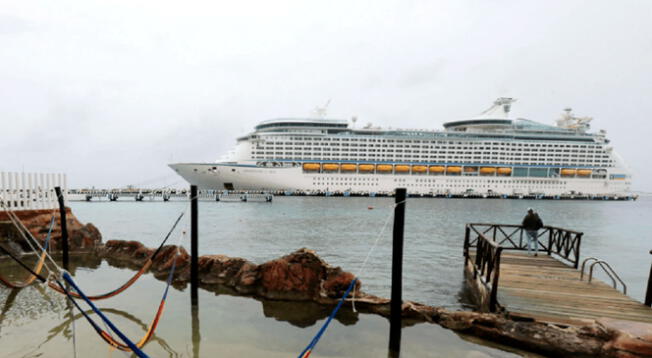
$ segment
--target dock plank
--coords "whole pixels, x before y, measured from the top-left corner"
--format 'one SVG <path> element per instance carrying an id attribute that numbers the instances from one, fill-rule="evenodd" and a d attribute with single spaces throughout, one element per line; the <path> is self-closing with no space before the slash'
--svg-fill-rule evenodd
<path id="1" fill-rule="evenodd" d="M 538 320 L 565 324 L 584 323 L 588 320 L 598 319 L 603 317 L 652 323 L 652 309 L 629 297 L 606 283 L 594 278 L 589 284 L 586 277 L 580 281 L 580 271 L 545 253 L 529 257 L 526 252 L 506 250 L 502 252 L 500 266 L 500 277 L 498 283 L 498 303 L 511 315 L 521 318 L 530 318 Z"/>

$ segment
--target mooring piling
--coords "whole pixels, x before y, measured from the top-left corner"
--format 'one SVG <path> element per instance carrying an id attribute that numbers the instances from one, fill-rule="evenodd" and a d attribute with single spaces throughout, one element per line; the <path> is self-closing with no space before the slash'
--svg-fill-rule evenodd
<path id="1" fill-rule="evenodd" d="M 69 254 L 68 235 L 66 219 L 66 213 L 64 199 L 60 186 L 54 187 L 57 198 L 59 206 L 60 215 L 61 237 L 63 269 L 69 270 Z"/>
<path id="2" fill-rule="evenodd" d="M 200 358 L 200 345 L 201 337 L 200 332 L 199 311 L 199 307 L 196 303 L 191 306 L 191 318 L 192 340 L 192 347 L 193 353 L 192 358 Z"/>
<path id="3" fill-rule="evenodd" d="M 396 188 L 395 201 L 393 235 L 392 266 L 392 278 L 390 312 L 390 326 L 389 357 L 398 357 L 400 353 L 401 331 L 402 319 L 401 315 L 402 309 L 402 275 L 404 224 L 407 192 L 406 188 Z"/>
<path id="4" fill-rule="evenodd" d="M 198 191 L 196 185 L 191 185 L 190 191 L 191 209 L 191 281 L 191 301 L 193 306 L 198 304 L 198 196 L 197 198 Z"/>
<path id="5" fill-rule="evenodd" d="M 652 264 L 651 264 L 649 278 L 648 277 L 647 293 L 646 291 L 645 305 L 652 307 Z M 652 250 L 650 250 L 650 254 L 652 255 Z"/>

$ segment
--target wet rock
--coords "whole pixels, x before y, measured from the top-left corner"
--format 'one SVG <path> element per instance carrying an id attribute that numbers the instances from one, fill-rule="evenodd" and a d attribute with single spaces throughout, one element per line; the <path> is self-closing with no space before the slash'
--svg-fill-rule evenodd
<path id="1" fill-rule="evenodd" d="M 330 266 L 310 250 L 300 249 L 286 256 L 258 265 L 241 258 L 233 258 L 222 255 L 206 255 L 198 258 L 198 268 L 200 285 L 223 285 L 229 287 L 242 294 L 248 294 L 276 300 L 305 301 L 316 301 L 324 303 L 333 303 L 342 296 L 354 276 L 338 267 Z M 110 264 L 126 266 L 138 269 L 155 251 L 136 241 L 110 240 L 96 251 L 99 256 L 106 259 Z M 190 257 L 184 248 L 180 248 L 180 255 L 176 255 L 177 246 L 169 245 L 163 247 L 152 262 L 151 270 L 156 277 L 165 277 L 172 266 L 172 260 L 176 257 L 177 267 L 174 279 L 176 284 L 185 285 L 190 281 Z"/>
<path id="2" fill-rule="evenodd" d="M 55 223 L 52 231 L 50 245 L 52 251 L 61 250 L 61 231 L 59 210 L 22 210 L 14 212 L 22 223 L 37 240 L 43 245 L 45 241 L 53 213 L 55 217 Z M 82 224 L 74 215 L 69 208 L 66 208 L 66 219 L 69 241 L 69 248 L 71 252 L 77 251 L 80 252 L 93 250 L 102 243 L 102 238 L 98 229 L 92 224 Z M 21 246 L 23 252 L 31 252 L 30 246 L 25 241 L 12 223 L 6 212 L 0 211 L 0 239 L 12 241 Z"/>

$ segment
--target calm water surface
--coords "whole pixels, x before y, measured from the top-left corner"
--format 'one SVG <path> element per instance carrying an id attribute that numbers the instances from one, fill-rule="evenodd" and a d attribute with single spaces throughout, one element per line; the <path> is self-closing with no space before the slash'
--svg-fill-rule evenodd
<path id="1" fill-rule="evenodd" d="M 632 297 L 642 301 L 649 271 L 652 227 L 652 199 L 642 198 L 635 202 L 543 201 L 446 199 L 409 199 L 406 210 L 404 282 L 404 298 L 459 310 L 462 285 L 462 250 L 464 223 L 473 222 L 519 223 L 527 207 L 532 206 L 539 212 L 545 223 L 584 232 L 582 257 L 596 256 L 607 260 L 623 276 Z M 282 256 L 302 247 L 313 249 L 328 262 L 360 275 L 364 291 L 389 297 L 391 260 L 391 218 L 393 198 L 337 198 L 277 197 L 273 203 L 230 203 L 200 202 L 200 254 L 223 254 L 242 257 L 258 263 Z M 193 338 L 188 290 L 172 289 L 157 334 L 144 350 L 154 357 L 294 357 L 307 345 L 329 311 L 316 305 L 265 301 L 201 291 L 198 319 L 199 335 Z M 48 289 L 36 285 L 16 291 L 0 287 L 0 357 L 72 357 L 73 324 L 63 297 Z M 153 248 L 158 244 L 178 214 L 188 207 L 184 202 L 124 202 L 69 203 L 81 222 L 92 222 L 101 230 L 104 239 L 138 240 Z M 319 343 L 312 357 L 386 357 L 388 321 L 373 315 L 358 315 L 345 308 Z M 472 342 L 436 325 L 420 324 L 403 330 L 402 357 L 507 357 L 513 354 L 481 342 Z M 146 275 L 125 293 L 98 303 L 127 335 L 136 339 L 143 335 L 157 308 L 165 283 Z M 100 293 L 118 286 L 134 274 L 132 270 L 115 268 L 98 261 L 81 263 L 74 273 L 79 284 L 91 293 Z M 78 357 L 99 356 L 129 356 L 121 352 L 109 350 L 77 312 L 73 314 Z M 13 263 L 4 261 L 0 265 L 3 274 L 25 275 Z M 364 271 L 360 272 L 360 265 L 377 237 L 380 242 Z"/>
<path id="2" fill-rule="evenodd" d="M 463 284 L 462 255 L 464 225 L 469 222 L 484 222 L 519 224 L 529 206 L 538 211 L 545 224 L 584 232 L 581 250 L 582 258 L 593 256 L 603 259 L 612 265 L 628 286 L 628 295 L 642 302 L 650 268 L 652 241 L 652 198 L 644 197 L 634 202 L 512 200 L 474 199 L 409 199 L 406 209 L 404 277 L 404 298 L 433 305 L 459 307 L 459 294 Z M 276 197 L 273 203 L 233 203 L 199 202 L 200 254 L 222 254 L 241 257 L 260 263 L 282 256 L 302 247 L 313 249 L 329 263 L 359 275 L 366 292 L 389 297 L 390 287 L 393 198 L 291 197 Z M 173 221 L 188 206 L 181 202 L 126 202 L 71 202 L 72 210 L 82 222 L 92 222 L 101 230 L 104 239 L 138 240 L 151 247 L 157 246 Z M 380 234 L 380 241 L 363 272 L 359 271 L 362 262 Z M 382 227 L 389 218 L 389 224 L 381 234 Z"/>
<path id="3" fill-rule="evenodd" d="M 199 291 L 199 305 L 195 323 L 197 335 L 193 336 L 193 318 L 188 290 L 171 289 L 164 314 L 156 334 L 143 350 L 151 357 L 296 357 L 320 327 L 330 310 L 313 304 L 270 301 Z M 76 350 L 78 357 L 123 357 L 132 355 L 110 349 L 76 310 L 70 313 L 63 296 L 37 285 L 20 290 L 0 289 L 0 357 L 73 357 Z M 389 325 L 386 319 L 374 315 L 355 314 L 346 306 L 332 323 L 311 357 L 386 357 Z M 165 284 L 147 274 L 124 293 L 108 300 L 98 302 L 98 306 L 124 333 L 135 341 L 144 334 L 157 309 Z M 477 344 L 433 324 L 420 324 L 403 329 L 402 357 L 511 357 L 516 355 L 499 349 Z M 116 287 L 134 275 L 132 270 L 111 267 L 98 261 L 90 265 L 92 269 L 76 267 L 73 272 L 79 285 L 91 292 L 98 292 L 107 287 Z M 17 279 L 26 276 L 12 262 L 4 260 L 0 264 L 3 273 Z"/>

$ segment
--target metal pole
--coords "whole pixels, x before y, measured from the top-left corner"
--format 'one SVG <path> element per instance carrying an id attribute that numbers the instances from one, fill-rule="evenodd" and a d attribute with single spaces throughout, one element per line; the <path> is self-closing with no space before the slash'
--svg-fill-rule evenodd
<path id="1" fill-rule="evenodd" d="M 392 264 L 392 280 L 390 310 L 390 330 L 389 349 L 391 357 L 398 357 L 400 353 L 401 332 L 402 316 L 401 318 L 402 308 L 402 275 L 403 245 L 405 208 L 407 193 L 406 188 L 396 188 L 395 201 L 396 204 L 394 216 L 393 239 Z"/>
<path id="2" fill-rule="evenodd" d="M 64 198 L 60 188 L 58 186 L 54 188 L 58 200 L 60 213 L 61 239 L 62 248 L 63 254 L 63 267 L 65 270 L 69 270 L 69 254 L 68 237 L 66 217 L 66 212 L 64 202 Z"/>
<path id="3" fill-rule="evenodd" d="M 191 185 L 190 191 L 191 211 L 191 301 L 192 305 L 197 305 L 198 301 L 198 229 L 198 201 L 197 194 L 198 190 L 196 185 Z"/>
<path id="4" fill-rule="evenodd" d="M 648 280 L 647 290 L 645 302 L 645 305 L 652 307 L 652 266 L 651 264 L 650 270 L 650 274 Z M 652 249 L 650 252 L 651 256 L 652 254 Z"/>

